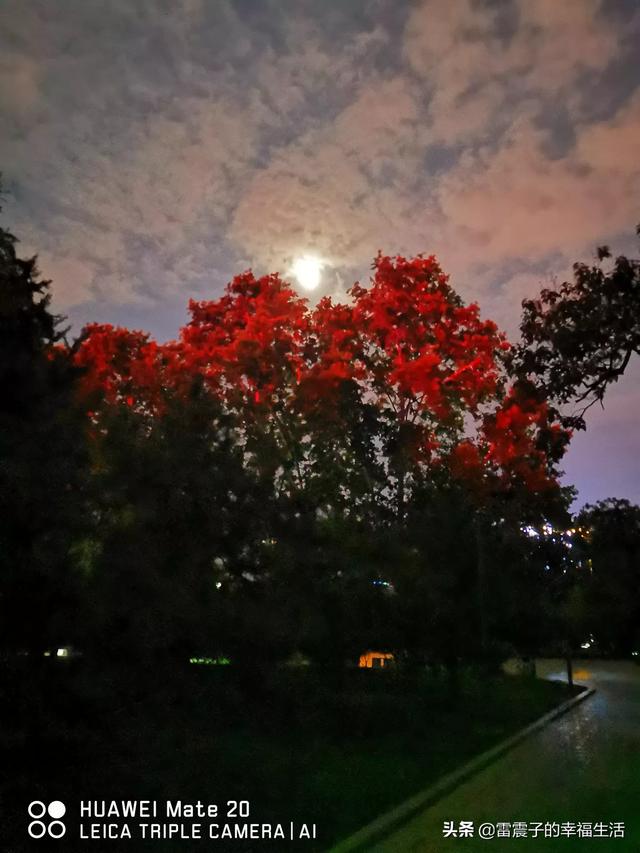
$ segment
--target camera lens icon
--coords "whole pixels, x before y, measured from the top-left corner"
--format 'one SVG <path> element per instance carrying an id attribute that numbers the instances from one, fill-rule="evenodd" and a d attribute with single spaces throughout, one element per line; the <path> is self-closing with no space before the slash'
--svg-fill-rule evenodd
<path id="1" fill-rule="evenodd" d="M 34 801 L 29 804 L 28 809 L 29 817 L 34 818 L 28 827 L 28 833 L 32 838 L 37 839 L 43 838 L 47 834 L 52 838 L 57 839 L 61 838 L 65 835 L 66 827 L 60 818 L 64 816 L 66 812 L 66 806 L 60 801 L 54 800 L 47 806 L 41 801 Z M 43 821 L 46 815 L 53 820 Z"/>

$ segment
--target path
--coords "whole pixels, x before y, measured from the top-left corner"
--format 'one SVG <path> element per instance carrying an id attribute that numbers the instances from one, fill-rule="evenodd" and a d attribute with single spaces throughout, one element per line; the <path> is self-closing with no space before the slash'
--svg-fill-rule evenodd
<path id="1" fill-rule="evenodd" d="M 597 692 L 570 712 L 529 738 L 430 808 L 425 809 L 386 839 L 369 849 L 375 853 L 492 853 L 524 849 L 544 853 L 580 850 L 620 853 L 640 853 L 640 668 L 631 662 L 581 661 L 576 664 L 574 678 L 576 682 L 594 686 Z M 625 821 L 625 838 L 496 838 L 484 840 L 477 837 L 477 827 L 483 822 L 560 822 Z M 476 838 L 443 838 L 443 821 L 474 821 Z M 540 661 L 537 674 L 546 678 L 565 679 L 565 672 L 561 661 Z"/>

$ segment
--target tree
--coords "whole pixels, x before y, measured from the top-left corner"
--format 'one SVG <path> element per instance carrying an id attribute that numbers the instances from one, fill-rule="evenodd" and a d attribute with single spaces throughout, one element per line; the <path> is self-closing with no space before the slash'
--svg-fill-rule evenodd
<path id="1" fill-rule="evenodd" d="M 108 456 L 109 412 L 119 411 L 139 426 L 141 436 L 154 438 L 171 405 L 189 411 L 194 404 L 193 388 L 229 421 L 244 469 L 262 491 L 265 550 L 245 541 L 252 568 L 236 553 L 228 567 L 233 576 L 249 575 L 245 613 L 277 613 L 278 628 L 264 629 L 283 653 L 290 644 L 325 650 L 355 648 L 354 624 L 362 624 L 362 641 L 366 636 L 364 610 L 356 617 L 356 599 L 367 600 L 372 587 L 392 570 L 360 557 L 368 551 L 367 542 L 402 536 L 403 527 L 417 532 L 420 512 L 433 515 L 432 529 L 448 530 L 435 507 L 456 494 L 456 507 L 465 514 L 464 529 L 471 523 L 477 543 L 478 599 L 485 598 L 486 531 L 499 506 L 532 496 L 545 501 L 558 492 L 555 467 L 569 439 L 531 383 L 509 384 L 503 359 L 510 346 L 493 322 L 481 319 L 477 304 L 465 306 L 433 257 L 408 259 L 377 256 L 370 288 L 354 285 L 347 305 L 324 299 L 312 310 L 276 274 L 256 279 L 249 271 L 235 278 L 220 299 L 190 304 L 191 318 L 176 341 L 160 346 L 143 333 L 103 326 L 88 326 L 75 358 L 84 370 L 83 391 L 96 443 Z M 469 562 L 457 554 L 467 537 L 441 535 L 441 548 L 421 552 L 434 577 Z M 324 631 L 324 643 L 312 638 L 303 626 L 318 604 L 335 619 L 314 620 Z M 351 543 L 346 563 L 334 534 L 340 530 Z M 417 549 L 403 552 L 407 566 L 416 566 Z M 398 582 L 408 597 L 413 569 Z M 374 597 L 371 607 L 392 610 L 389 601 Z M 467 567 L 455 587 L 469 590 Z M 337 618 L 349 599 L 352 619 Z M 481 616 L 481 635 L 486 634 L 486 620 Z M 442 625 L 454 624 L 448 614 Z M 214 425 L 208 439 L 215 443 Z"/>
<path id="2" fill-rule="evenodd" d="M 99 389 L 112 402 L 122 401 L 151 417 L 158 411 L 166 388 L 184 397 L 196 377 L 236 420 L 248 463 L 254 465 L 282 491 L 299 495 L 324 478 L 329 447 L 341 470 L 341 485 L 323 499 L 339 504 L 349 477 L 360 468 L 359 488 L 379 489 L 401 514 L 415 471 L 449 466 L 456 475 L 492 480 L 492 487 L 510 488 L 518 483 L 536 491 L 554 483 L 553 467 L 569 440 L 532 384 L 520 381 L 509 388 L 502 358 L 510 346 L 493 322 L 480 319 L 478 305 L 464 306 L 434 258 L 394 259 L 378 255 L 370 289 L 354 285 L 351 304 L 343 305 L 324 298 L 313 311 L 277 276 L 254 277 L 249 271 L 235 278 L 219 300 L 190 304 L 192 317 L 176 342 L 159 346 L 142 333 L 102 326 L 88 326 L 77 360 L 87 370 L 86 387 Z"/>
<path id="3" fill-rule="evenodd" d="M 69 642 L 72 632 L 70 614 L 78 603 L 78 578 L 68 571 L 69 552 L 75 535 L 82 526 L 83 482 L 86 458 L 84 451 L 82 414 L 74 404 L 74 389 L 78 373 L 63 339 L 62 318 L 50 313 L 49 282 L 40 278 L 35 258 L 21 259 L 16 252 L 17 239 L 8 231 L 0 227 L 0 630 L 1 646 L 40 652 L 50 644 Z"/>
<path id="4" fill-rule="evenodd" d="M 416 467 L 434 466 L 457 445 L 464 430 L 465 415 L 477 420 L 480 416 L 481 405 L 498 392 L 500 380 L 498 356 L 508 345 L 493 322 L 480 320 L 478 305 L 465 306 L 453 290 L 434 257 L 409 259 L 387 257 L 380 254 L 374 262 L 374 276 L 368 290 L 356 284 L 353 289 L 352 327 L 355 331 L 350 356 L 354 365 L 361 365 L 358 380 L 366 386 L 365 394 L 373 400 L 380 413 L 381 444 L 385 458 L 386 489 L 394 489 L 398 515 L 402 517 Z"/>
<path id="5" fill-rule="evenodd" d="M 193 375 L 199 375 L 208 391 L 222 401 L 227 411 L 233 414 L 241 430 L 247 460 L 253 462 L 262 475 L 272 479 L 276 487 L 285 491 L 302 485 L 302 472 L 300 419 L 293 416 L 293 394 L 303 366 L 303 351 L 308 320 L 306 302 L 275 274 L 256 279 L 250 271 L 234 278 L 220 300 L 189 304 L 192 320 L 181 330 L 179 342 L 169 348 L 175 382 L 189 385 Z"/>
<path id="6" fill-rule="evenodd" d="M 412 558 L 406 562 L 407 572 L 390 572 L 404 602 L 411 602 L 404 621 L 411 629 L 403 641 L 417 653 L 451 661 L 461 653 L 472 654 L 487 647 L 487 540 L 494 519 L 509 515 L 509 505 L 537 502 L 539 509 L 561 499 L 555 468 L 571 436 L 555 420 L 543 396 L 531 383 L 519 381 L 509 387 L 503 361 L 510 345 L 492 322 L 480 319 L 478 305 L 465 306 L 433 257 L 408 259 L 378 256 L 370 289 L 357 285 L 350 291 L 354 301 L 348 306 L 333 306 L 327 299 L 319 305 L 325 324 L 334 310 L 341 317 L 325 353 L 330 354 L 335 373 L 357 384 L 362 398 L 376 407 L 375 442 L 383 475 L 378 480 L 392 519 L 410 528 L 411 541 L 419 545 L 421 572 Z M 469 623 L 469 613 L 478 628 L 475 643 L 469 643 L 470 633 L 456 640 L 456 626 Z M 469 562 L 469 538 L 476 543 L 475 554 Z"/>
<path id="7" fill-rule="evenodd" d="M 586 505 L 576 518 L 576 526 L 581 535 L 584 565 L 586 597 L 589 606 L 590 628 L 599 646 L 608 654 L 627 655 L 638 647 L 640 618 L 640 508 L 623 499 L 610 498 L 592 505 Z"/>
<path id="8" fill-rule="evenodd" d="M 269 502 L 244 466 L 233 424 L 215 401 L 195 389 L 188 399 L 166 399 L 162 413 L 150 420 L 124 400 L 99 413 L 100 431 L 91 438 L 91 452 L 94 463 L 89 485 L 93 531 L 83 550 L 86 594 L 92 603 L 90 622 L 85 624 L 85 648 L 94 654 L 131 663 L 162 658 L 184 663 L 192 655 L 231 656 L 239 663 L 270 644 L 261 620 L 246 625 L 246 614 L 259 586 L 261 569 L 257 551 L 268 530 Z"/>
<path id="9" fill-rule="evenodd" d="M 633 355 L 640 353 L 640 262 L 620 255 L 606 268 L 602 265 L 612 257 L 607 246 L 597 249 L 598 264 L 575 263 L 573 281 L 564 283 L 557 289 L 543 289 L 538 299 L 523 301 L 522 343 L 513 350 L 511 367 L 517 376 L 529 378 L 544 389 L 546 397 L 560 406 L 570 404 L 574 407 L 564 415 L 563 424 L 584 429 L 584 414 L 590 406 L 603 400 L 607 388 L 623 375 Z"/>

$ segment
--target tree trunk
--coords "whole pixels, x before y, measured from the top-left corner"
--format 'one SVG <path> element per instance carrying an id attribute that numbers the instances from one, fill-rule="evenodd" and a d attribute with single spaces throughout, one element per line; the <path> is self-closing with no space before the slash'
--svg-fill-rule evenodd
<path id="1" fill-rule="evenodd" d="M 406 469 L 405 471 L 404 460 L 398 474 L 397 501 L 397 515 L 400 522 L 404 521 L 405 515 L 405 508 L 406 498 L 405 494 L 406 488 Z"/>
<path id="2" fill-rule="evenodd" d="M 567 680 L 570 687 L 574 687 L 573 676 L 573 665 L 571 653 L 569 649 L 565 653 L 566 656 L 565 661 L 566 659 Z"/>
<path id="3" fill-rule="evenodd" d="M 477 595 L 478 619 L 480 638 L 480 644 L 482 659 L 486 658 L 488 642 L 486 605 L 486 553 L 483 523 L 483 517 L 481 513 L 477 513 L 475 519 L 476 553 L 477 561 L 476 565 L 477 569 Z"/>

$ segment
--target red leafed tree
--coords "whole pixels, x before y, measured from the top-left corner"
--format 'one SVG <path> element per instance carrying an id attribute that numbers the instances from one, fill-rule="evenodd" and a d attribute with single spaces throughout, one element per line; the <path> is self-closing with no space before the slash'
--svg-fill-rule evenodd
<path id="1" fill-rule="evenodd" d="M 125 405 L 148 414 L 158 414 L 162 409 L 162 394 L 166 359 L 162 348 L 145 333 L 105 324 L 90 324 L 84 329 L 82 338 L 75 351 L 74 359 L 77 366 L 84 369 L 79 384 L 79 393 L 86 398 L 92 411 L 103 406 Z"/>
<path id="2" fill-rule="evenodd" d="M 190 303 L 191 320 L 181 331 L 178 342 L 168 346 L 170 369 L 175 386 L 185 391 L 197 376 L 206 390 L 218 398 L 237 421 L 240 439 L 244 445 L 248 462 L 280 485 L 288 484 L 291 476 L 300 486 L 302 446 L 302 418 L 295 412 L 294 399 L 305 365 L 309 318 L 306 302 L 276 274 L 257 278 L 249 271 L 233 279 L 223 296 L 217 300 Z"/>
<path id="3" fill-rule="evenodd" d="M 323 380 L 323 393 L 338 379 L 355 382 L 361 390 L 361 400 L 372 402 L 379 414 L 378 444 L 387 474 L 385 489 L 395 488 L 395 502 L 401 514 L 415 474 L 444 466 L 483 500 L 491 493 L 521 486 L 538 491 L 556 486 L 552 467 L 566 445 L 567 434 L 549 420 L 548 408 L 529 387 L 508 388 L 502 359 L 510 344 L 492 321 L 481 319 L 477 304 L 464 305 L 433 257 L 406 259 L 379 255 L 374 264 L 374 275 L 369 289 L 356 285 L 351 289 L 352 302 L 349 306 L 320 302 L 311 323 L 319 343 L 317 360 L 307 377 Z"/>
<path id="4" fill-rule="evenodd" d="M 514 386 L 482 416 L 475 438 L 464 438 L 452 450 L 449 460 L 450 468 L 454 476 L 468 485 L 477 501 L 484 503 L 492 497 L 524 490 L 534 495 L 558 489 L 554 466 L 562 456 L 572 434 L 552 419 L 547 403 L 540 400 L 532 387 L 522 382 Z"/>
<path id="5" fill-rule="evenodd" d="M 413 422 L 422 417 L 433 424 L 447 422 L 461 406 L 475 413 L 480 403 L 496 393 L 499 377 L 497 354 L 508 345 L 494 323 L 480 319 L 478 305 L 465 306 L 451 287 L 434 257 L 407 259 L 378 255 L 374 265 L 375 274 L 370 289 L 355 285 L 351 292 L 354 299 L 353 315 L 355 326 L 361 330 L 365 344 L 362 354 L 370 369 L 375 391 L 387 399 L 401 421 Z"/>
<path id="6" fill-rule="evenodd" d="M 369 390 L 375 397 L 385 423 L 385 449 L 390 475 L 396 482 L 398 508 L 402 514 L 412 469 L 432 463 L 435 457 L 460 439 L 464 413 L 476 415 L 480 404 L 497 391 L 499 376 L 496 354 L 507 344 L 493 323 L 480 320 L 477 305 L 464 306 L 434 258 L 391 258 L 379 255 L 374 264 L 374 276 L 369 290 L 356 285 L 352 290 L 354 325 L 360 330 L 362 343 L 361 356 L 367 368 Z"/>
<path id="7" fill-rule="evenodd" d="M 249 271 L 233 279 L 219 299 L 190 303 L 191 318 L 176 341 L 160 346 L 143 333 L 92 325 L 76 350 L 75 361 L 86 369 L 82 384 L 93 423 L 101 424 L 101 406 L 118 407 L 145 421 L 144 437 L 167 410 L 166 401 L 188 407 L 202 394 L 212 397 L 216 405 L 187 411 L 223 411 L 245 473 L 262 487 L 260 493 L 285 499 L 264 509 L 263 530 L 254 536 L 255 567 L 268 564 L 267 575 L 286 564 L 279 551 L 266 558 L 263 544 L 285 540 L 292 523 L 301 518 L 312 532 L 318 516 L 339 528 L 344 521 L 383 532 L 400 520 L 402 529 L 420 522 L 420 488 L 431 502 L 448 497 L 439 484 L 458 495 L 477 536 L 478 612 L 482 646 L 486 648 L 485 565 L 491 510 L 507 496 L 540 496 L 558 492 L 555 468 L 570 435 L 554 422 L 544 401 L 527 383 L 509 384 L 504 357 L 510 346 L 493 322 L 482 319 L 477 304 L 464 305 L 433 257 L 395 258 L 378 255 L 369 288 L 355 284 L 345 305 L 324 298 L 313 308 L 276 274 L 257 278 Z M 293 562 L 305 560 L 292 543 Z M 225 510 L 230 519 L 236 511 L 231 503 Z M 449 552 L 441 561 L 450 572 Z M 210 423 L 210 437 L 216 436 L 216 423 Z"/>
<path id="8" fill-rule="evenodd" d="M 223 298 L 214 301 L 190 302 L 191 321 L 181 331 L 179 344 L 174 347 L 176 370 L 190 376 L 196 371 L 212 390 L 226 400 L 230 408 L 248 411 L 248 407 L 276 405 L 290 393 L 292 382 L 300 371 L 308 319 L 306 302 L 275 274 L 256 279 L 250 271 L 231 281 Z"/>
<path id="9" fill-rule="evenodd" d="M 509 389 L 502 360 L 510 344 L 492 321 L 482 319 L 477 304 L 464 305 L 434 257 L 394 258 L 378 254 L 370 287 L 353 286 L 349 304 L 337 304 L 324 297 L 314 309 L 276 274 L 255 278 L 251 271 L 235 277 L 218 300 L 190 303 L 191 319 L 175 342 L 160 346 L 143 333 L 95 325 L 89 327 L 75 360 L 86 368 L 84 391 L 100 390 L 108 404 L 125 404 L 146 415 L 160 415 L 165 393 L 178 394 L 186 401 L 195 383 L 217 398 L 234 417 L 249 460 L 285 489 L 305 489 L 322 468 L 333 467 L 332 484 L 339 484 L 341 464 L 346 482 L 356 466 L 370 468 L 361 482 L 378 491 L 402 514 L 417 472 L 446 469 L 484 501 L 489 494 L 521 487 L 538 492 L 555 486 L 553 466 L 562 454 L 569 435 L 549 419 L 549 410 L 524 383 Z"/>

